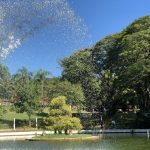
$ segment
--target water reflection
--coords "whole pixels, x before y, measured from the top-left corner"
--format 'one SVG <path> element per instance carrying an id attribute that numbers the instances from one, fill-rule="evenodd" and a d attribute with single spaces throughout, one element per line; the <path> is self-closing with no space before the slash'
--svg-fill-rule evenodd
<path id="1" fill-rule="evenodd" d="M 117 135 L 111 134 L 113 135 L 105 135 L 104 134 L 103 139 L 95 141 L 75 141 L 51 142 L 32 142 L 24 141 L 6 142 L 1 142 L 0 145 L 0 149 L 3 150 L 148 150 L 150 149 L 150 145 L 149 141 L 146 136 L 146 135 L 139 134 L 141 135 L 127 135 L 125 134 L 121 135 Z"/>

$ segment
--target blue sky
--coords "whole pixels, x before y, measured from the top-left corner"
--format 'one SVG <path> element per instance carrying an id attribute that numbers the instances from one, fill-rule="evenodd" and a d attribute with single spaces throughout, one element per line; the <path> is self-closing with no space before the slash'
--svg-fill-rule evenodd
<path id="1" fill-rule="evenodd" d="M 150 15 L 150 0 L 68 0 L 71 6 L 74 10 L 77 16 L 79 16 L 83 19 L 89 30 L 89 34 L 91 35 L 91 39 L 87 38 L 83 43 L 76 44 L 72 42 L 70 43 L 64 44 L 63 37 L 59 36 L 59 34 L 53 39 L 57 38 L 58 39 L 55 43 L 51 40 L 54 35 L 49 34 L 49 27 L 42 30 L 33 37 L 29 39 L 19 47 L 10 55 L 6 59 L 3 63 L 7 65 L 12 73 L 15 73 L 21 66 L 25 66 L 31 71 L 37 70 L 41 68 L 47 70 L 51 72 L 53 76 L 60 76 L 62 71 L 58 63 L 60 59 L 61 59 L 70 55 L 76 50 L 84 47 L 88 47 L 92 40 L 92 44 L 93 44 L 107 35 L 112 34 L 118 32 L 122 30 L 129 24 L 133 21 L 138 18 L 146 15 Z"/>

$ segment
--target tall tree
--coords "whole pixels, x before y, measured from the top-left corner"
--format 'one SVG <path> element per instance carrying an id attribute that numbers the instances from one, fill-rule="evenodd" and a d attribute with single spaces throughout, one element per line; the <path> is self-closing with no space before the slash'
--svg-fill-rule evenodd
<path id="1" fill-rule="evenodd" d="M 24 86 L 18 88 L 16 92 L 17 94 L 17 99 L 15 103 L 14 102 L 16 109 L 16 111 L 21 112 L 21 113 L 26 112 L 29 118 L 29 126 L 31 126 L 31 117 L 34 113 L 38 111 L 39 105 L 40 107 L 39 101 L 38 94 L 39 96 L 38 90 L 36 86 L 33 82 L 34 81 L 29 81 L 29 83 L 24 85 Z"/>
<path id="2" fill-rule="evenodd" d="M 16 99 L 14 103 L 16 108 L 16 111 L 21 112 L 26 112 L 29 118 L 29 126 L 31 126 L 31 115 L 33 115 L 38 109 L 39 104 L 39 100 L 38 95 L 39 97 L 38 88 L 36 84 L 34 84 L 32 73 L 28 71 L 24 66 L 23 68 L 19 69 L 16 75 L 14 76 L 15 84 Z"/>
<path id="3" fill-rule="evenodd" d="M 12 96 L 13 90 L 13 84 L 12 80 L 11 75 L 7 67 L 1 64 L 0 65 L 0 97 L 1 99 L 10 100 Z"/>
<path id="4" fill-rule="evenodd" d="M 30 81 L 33 77 L 33 73 L 28 71 L 27 68 L 23 67 L 22 68 L 17 71 L 17 72 L 13 77 L 13 79 L 17 88 L 17 86 L 21 87 L 27 84 L 29 84 Z"/>
<path id="5" fill-rule="evenodd" d="M 118 99 L 119 101 L 123 101 L 124 97 L 122 97 L 124 92 L 122 92 L 127 90 L 125 89 L 131 89 L 131 91 L 135 91 L 138 101 L 138 105 L 140 105 L 141 110 L 147 109 L 147 111 L 150 107 L 150 96 L 149 89 L 150 85 L 149 78 L 149 69 L 150 65 L 149 60 L 150 52 L 149 48 L 150 46 L 149 39 L 150 35 L 150 31 L 149 26 L 150 28 L 149 20 L 150 22 L 150 17 L 146 16 L 139 19 L 134 22 L 130 25 L 124 30 L 120 33 L 107 37 L 96 44 L 93 51 L 93 56 L 94 64 L 96 65 L 96 69 L 98 70 L 100 74 L 104 70 L 109 70 L 114 74 L 117 76 L 117 80 L 115 80 L 116 90 L 114 91 L 115 95 L 117 95 L 116 99 Z M 133 100 L 134 98 L 134 93 L 133 95 Z M 137 106 L 137 100 L 136 102 L 135 100 L 136 104 Z M 111 41 L 112 42 L 108 42 L 106 41 Z"/>
<path id="6" fill-rule="evenodd" d="M 91 111 L 95 108 L 95 104 L 99 97 L 100 87 L 100 83 L 97 74 L 95 74 L 94 69 L 95 69 L 92 63 L 92 49 L 83 49 L 75 53 L 68 58 L 65 58 L 65 59 L 61 61 L 61 65 L 63 68 L 63 72 L 62 74 L 63 78 L 67 79 L 68 80 L 72 83 L 78 83 L 82 86 L 86 101 L 85 102 L 86 108 Z"/>
<path id="7" fill-rule="evenodd" d="M 40 94 L 40 98 L 42 103 L 43 106 L 44 104 L 44 98 L 46 97 L 44 93 L 45 90 L 46 92 L 45 85 L 47 77 L 50 73 L 47 71 L 40 69 L 40 70 L 36 72 L 34 76 L 34 80 L 35 80 L 39 87 Z"/>

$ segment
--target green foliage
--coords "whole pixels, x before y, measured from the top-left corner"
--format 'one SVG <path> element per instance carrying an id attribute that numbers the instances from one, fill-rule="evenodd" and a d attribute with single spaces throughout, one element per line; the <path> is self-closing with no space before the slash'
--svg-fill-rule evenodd
<path id="1" fill-rule="evenodd" d="M 38 90 L 37 87 L 31 79 L 31 75 L 30 72 L 28 72 L 26 68 L 23 68 L 19 70 L 18 73 L 15 78 L 15 84 L 16 84 L 15 88 L 16 94 L 17 96 L 14 104 L 16 108 L 16 111 L 21 112 L 26 112 L 29 118 L 29 126 L 31 126 L 31 115 L 33 115 L 37 110 L 39 106 L 38 96 L 39 96 Z"/>
<path id="2" fill-rule="evenodd" d="M 115 110 L 118 108 L 122 108 L 126 105 L 127 108 L 130 104 L 132 108 L 136 106 L 142 110 L 146 109 L 148 111 L 150 108 L 150 73 L 150 48 L 150 16 L 146 16 L 141 18 L 140 18 L 131 24 L 125 29 L 121 32 L 113 35 L 110 35 L 96 43 L 96 44 L 93 48 L 89 49 L 80 50 L 78 51 L 68 58 L 64 59 L 61 64 L 63 68 L 63 77 L 67 79 L 72 82 L 81 83 L 85 95 L 86 103 L 93 109 L 104 107 L 111 111 Z M 125 89 L 130 89 L 131 91 L 125 94 L 124 93 Z M 93 79 L 96 82 L 94 84 Z M 91 104 L 87 103 L 90 102 Z"/>
<path id="3" fill-rule="evenodd" d="M 66 104 L 66 97 L 64 96 L 59 96 L 59 97 L 52 99 L 51 103 L 50 101 L 49 115 L 48 117 L 44 119 L 46 129 L 58 131 L 60 133 L 64 130 L 66 134 L 69 130 L 70 131 L 74 129 L 81 129 L 82 127 L 82 126 L 79 119 L 75 117 L 72 117 L 71 115 L 71 111 L 69 105 Z"/>
<path id="4" fill-rule="evenodd" d="M 91 54 L 91 49 L 83 49 L 79 51 L 74 53 L 73 55 L 68 58 L 63 59 L 60 64 L 61 64 L 61 65 L 64 69 L 62 75 L 66 78 L 73 83 L 77 83 L 82 80 L 83 77 L 86 77 L 92 75 L 92 70 L 93 70 L 91 62 L 92 59 Z"/>
<path id="5" fill-rule="evenodd" d="M 142 110 L 150 108 L 150 93 L 148 92 L 150 87 L 149 76 L 149 70 L 150 66 L 149 59 L 149 49 L 150 45 L 149 41 L 150 37 L 150 17 L 146 16 L 141 18 L 137 20 L 120 33 L 114 35 L 109 36 L 97 43 L 93 50 L 94 59 L 94 63 L 99 70 L 100 78 L 102 82 L 102 86 L 104 89 L 106 81 L 102 79 L 103 77 L 102 73 L 108 70 L 117 77 L 112 83 L 111 87 L 108 83 L 106 84 L 109 88 L 114 87 L 114 89 L 111 96 L 114 100 L 112 107 L 116 107 L 124 107 L 124 103 L 129 103 L 126 105 L 131 105 L 132 107 L 137 106 Z M 128 89 L 135 92 L 133 93 L 128 91 L 127 95 L 122 92 Z M 104 90 L 103 95 L 108 95 L 109 90 Z M 116 106 L 118 102 L 119 106 Z"/>
<path id="6" fill-rule="evenodd" d="M 132 34 L 136 32 L 140 32 L 144 30 L 146 30 L 150 28 L 150 16 L 146 16 L 142 17 L 136 20 L 124 30 L 125 34 Z"/>
<path id="7" fill-rule="evenodd" d="M 72 106 L 78 107 L 77 108 L 77 109 L 81 109 L 83 106 L 85 97 L 84 96 L 83 91 L 80 85 L 78 84 L 72 84 L 66 80 L 64 81 L 63 81 L 59 79 L 52 78 L 47 81 L 47 94 L 49 99 L 52 99 L 59 96 L 63 95 L 67 98 L 66 102 Z"/>
<path id="8" fill-rule="evenodd" d="M 33 83 L 29 83 L 29 85 L 24 85 L 24 86 L 19 88 L 17 91 L 17 98 L 18 96 L 17 100 L 18 99 L 15 104 L 15 105 L 21 113 L 22 112 L 26 112 L 30 114 L 32 114 L 34 110 L 35 110 L 37 105 L 37 101 L 38 97 L 37 96 L 38 94 L 36 90 L 36 87 L 34 87 Z"/>
<path id="9" fill-rule="evenodd" d="M 2 106 L 0 106 L 0 117 L 3 117 L 7 112 L 7 110 Z"/>
<path id="10" fill-rule="evenodd" d="M 47 95 L 46 90 L 46 86 L 45 88 L 47 77 L 50 73 L 47 71 L 41 69 L 35 73 L 34 78 L 35 79 L 33 79 L 35 83 L 33 84 L 36 84 L 38 87 L 40 95 L 40 100 L 43 106 L 44 104 L 44 100 Z"/>
<path id="11" fill-rule="evenodd" d="M 67 100 L 66 100 L 68 104 L 70 104 L 74 110 L 79 110 L 83 108 L 84 102 L 84 95 L 81 87 L 80 84 L 73 84 L 66 80 L 64 80 L 57 78 L 52 78 L 48 77 L 49 73 L 47 71 L 41 70 L 40 70 L 35 73 L 30 72 L 24 67 L 23 67 L 18 70 L 16 74 L 12 75 L 9 72 L 7 67 L 3 65 L 0 65 L 0 99 L 3 103 L 3 101 L 13 102 L 15 106 L 15 111 L 18 112 L 25 112 L 28 114 L 29 118 L 29 123 L 30 121 L 30 117 L 36 112 L 34 111 L 42 112 L 44 109 L 43 105 L 44 106 L 48 106 L 49 102 L 49 100 L 62 95 L 66 96 Z"/>
<path id="12" fill-rule="evenodd" d="M 11 98 L 13 91 L 13 84 L 11 78 L 11 76 L 7 67 L 1 64 L 0 65 L 0 99 L 4 99 L 9 101 Z"/>
<path id="13" fill-rule="evenodd" d="M 98 99 L 99 95 L 100 87 L 100 83 L 97 76 L 94 72 L 95 69 L 92 62 L 92 49 L 83 49 L 79 51 L 78 51 L 72 55 L 68 58 L 65 58 L 65 59 L 61 61 L 61 66 L 63 67 L 63 71 L 62 76 L 66 79 L 72 83 L 77 83 L 81 85 L 82 86 L 85 97 L 85 106 L 90 110 L 92 110 L 94 105 L 96 104 L 96 100 Z"/>

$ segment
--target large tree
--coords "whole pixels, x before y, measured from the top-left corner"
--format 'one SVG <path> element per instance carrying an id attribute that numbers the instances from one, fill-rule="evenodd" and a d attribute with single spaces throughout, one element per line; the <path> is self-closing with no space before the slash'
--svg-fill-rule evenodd
<path id="1" fill-rule="evenodd" d="M 29 118 L 29 126 L 31 126 L 31 115 L 32 115 L 38 110 L 39 104 L 39 93 L 37 85 L 35 84 L 33 79 L 32 78 L 32 73 L 28 71 L 24 66 L 22 69 L 20 69 L 14 77 L 15 82 L 15 86 L 16 98 L 14 102 L 16 109 L 16 111 L 21 112 L 21 113 L 26 112 Z"/>
<path id="2" fill-rule="evenodd" d="M 150 71 L 150 41 L 149 43 L 150 35 L 150 16 L 145 16 L 135 21 L 126 28 L 122 32 L 111 35 L 108 36 L 98 42 L 97 42 L 95 46 L 89 49 L 80 50 L 76 52 L 69 57 L 64 59 L 61 64 L 63 68 L 63 77 L 67 79 L 73 83 L 81 83 L 85 96 L 87 104 L 90 108 L 101 107 L 100 105 L 109 105 L 106 107 L 110 108 L 114 107 L 115 109 L 123 104 L 128 103 L 128 105 L 132 105 L 134 107 L 136 104 L 142 110 L 150 110 L 150 75 L 149 77 Z M 129 98 L 126 97 L 129 96 Z"/>
<path id="3" fill-rule="evenodd" d="M 149 41 L 150 35 L 150 17 L 146 16 L 139 19 L 134 22 L 121 32 L 114 35 L 109 36 L 97 43 L 93 50 L 93 61 L 99 74 L 106 70 L 110 70 L 113 75 L 114 73 L 117 77 L 117 80 L 114 80 L 115 90 L 112 96 L 116 95 L 115 96 L 115 100 L 117 100 L 119 104 L 120 102 L 125 100 L 123 99 L 127 99 L 124 95 L 126 96 L 132 94 L 129 92 L 133 91 L 133 99 L 132 104 L 134 105 L 138 105 L 141 109 L 142 110 L 147 109 L 147 111 L 150 107 L 150 94 L 149 90 L 150 86 L 149 77 L 150 63 L 149 58 L 150 60 L 150 48 L 149 50 L 150 45 Z M 131 94 L 124 94 L 125 91 L 127 91 Z M 134 100 L 135 96 L 136 93 L 136 99 L 138 100 Z"/>
<path id="4" fill-rule="evenodd" d="M 61 61 L 61 65 L 63 68 L 62 77 L 68 80 L 72 83 L 78 83 L 82 86 L 85 97 L 85 105 L 87 109 L 91 111 L 95 108 L 96 102 L 98 100 L 100 91 L 100 82 L 98 78 L 97 74 L 95 74 L 95 69 L 92 63 L 92 49 L 83 49 L 75 53 L 69 57 L 64 59 Z"/>

